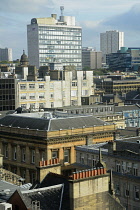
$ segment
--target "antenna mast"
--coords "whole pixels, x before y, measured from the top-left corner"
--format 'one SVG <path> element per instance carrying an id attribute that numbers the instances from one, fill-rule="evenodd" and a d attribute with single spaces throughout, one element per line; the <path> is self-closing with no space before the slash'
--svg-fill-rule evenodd
<path id="1" fill-rule="evenodd" d="M 63 16 L 64 6 L 60 6 L 61 14 L 61 16 Z"/>

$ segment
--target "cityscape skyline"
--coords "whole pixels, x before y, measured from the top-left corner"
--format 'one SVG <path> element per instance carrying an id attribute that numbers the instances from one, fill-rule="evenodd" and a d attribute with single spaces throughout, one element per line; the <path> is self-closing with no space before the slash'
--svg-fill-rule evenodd
<path id="1" fill-rule="evenodd" d="M 1 22 L 0 37 L 2 41 L 0 45 L 1 49 L 7 47 L 13 49 L 13 58 L 15 59 L 19 58 L 23 49 L 27 52 L 27 37 L 26 33 L 27 29 L 27 24 L 29 24 L 31 18 L 46 17 L 53 13 L 60 16 L 60 6 L 63 5 L 65 9 L 64 10 L 64 16 L 75 16 L 77 24 L 82 27 L 83 31 L 83 47 L 91 46 L 96 48 L 96 50 L 100 50 L 100 33 L 110 30 L 115 30 L 124 31 L 125 41 L 124 46 L 129 47 L 139 47 L 140 43 L 139 30 L 139 26 L 138 22 L 140 14 L 140 5 L 138 0 L 132 1 L 133 0 L 115 1 L 111 2 L 110 0 L 107 0 L 105 6 L 103 0 L 97 2 L 93 0 L 89 0 L 89 4 L 85 3 L 87 2 L 77 0 L 73 2 L 72 0 L 66 1 L 62 0 L 58 2 L 54 0 L 50 1 L 40 0 L 42 1 L 35 0 L 31 1 L 29 0 L 24 2 L 15 0 L 7 0 L 1 3 Z"/>

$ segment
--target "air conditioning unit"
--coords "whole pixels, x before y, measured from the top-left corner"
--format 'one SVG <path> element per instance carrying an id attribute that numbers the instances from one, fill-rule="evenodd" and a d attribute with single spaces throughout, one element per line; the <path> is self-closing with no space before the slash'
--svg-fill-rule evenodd
<path id="1" fill-rule="evenodd" d="M 0 203 L 0 210 L 12 210 L 12 204 L 8 203 Z"/>

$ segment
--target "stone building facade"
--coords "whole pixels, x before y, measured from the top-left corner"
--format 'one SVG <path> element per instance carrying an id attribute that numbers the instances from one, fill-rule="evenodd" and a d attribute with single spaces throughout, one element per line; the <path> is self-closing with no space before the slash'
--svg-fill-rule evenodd
<path id="1" fill-rule="evenodd" d="M 34 182 L 36 178 L 36 168 L 39 164 L 39 160 L 47 160 L 59 158 L 60 163 L 62 166 L 62 171 L 66 171 L 68 166 L 76 161 L 75 154 L 75 146 L 83 145 L 88 144 L 100 142 L 105 142 L 114 139 L 114 133 L 116 129 L 114 124 L 106 123 L 92 116 L 88 116 L 67 118 L 49 118 L 43 117 L 43 113 L 40 113 L 40 117 L 36 117 L 39 113 L 32 117 L 31 118 L 32 112 L 28 116 L 24 116 L 24 114 L 14 115 L 9 115 L 5 117 L 0 120 L 0 133 L 1 145 L 2 153 L 4 156 L 4 167 L 13 172 L 16 173 L 26 179 L 26 182 Z"/>
<path id="2" fill-rule="evenodd" d="M 134 210 L 139 210 L 140 202 L 140 185 L 139 181 L 140 177 L 140 169 L 139 171 L 140 166 L 139 162 L 140 158 L 139 153 L 139 143 L 137 143 L 137 139 L 139 139 L 139 137 L 134 137 L 132 143 L 130 138 L 124 141 L 119 140 L 117 141 L 86 146 L 80 146 L 76 147 L 76 161 L 79 163 L 87 165 L 94 168 L 99 159 L 99 149 L 101 146 L 102 150 L 102 157 L 105 163 L 106 163 L 107 169 L 108 170 L 112 169 L 113 175 L 113 184 L 114 186 L 115 194 L 126 209 Z M 136 139 L 135 143 L 134 139 Z"/>

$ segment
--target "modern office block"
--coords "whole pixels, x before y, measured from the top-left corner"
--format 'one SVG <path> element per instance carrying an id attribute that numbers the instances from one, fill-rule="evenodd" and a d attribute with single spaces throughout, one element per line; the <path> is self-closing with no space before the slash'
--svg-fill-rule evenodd
<path id="1" fill-rule="evenodd" d="M 112 53 L 116 53 L 119 49 L 120 51 L 120 48 L 124 46 L 124 32 L 120 32 L 116 30 L 112 31 L 106 31 L 105 33 L 101 33 L 100 36 L 100 50 L 102 51 L 103 55 L 103 62 L 106 62 L 106 55 Z"/>
<path id="2" fill-rule="evenodd" d="M 10 48 L 0 48 L 0 61 L 12 61 L 13 60 L 12 57 L 12 49 Z"/>
<path id="3" fill-rule="evenodd" d="M 83 67 L 88 67 L 93 70 L 94 69 L 98 69 L 102 68 L 102 52 L 100 51 L 95 51 L 93 48 L 85 47 L 83 48 L 82 49 L 82 67 L 85 68 Z"/>
<path id="4" fill-rule="evenodd" d="M 63 16 L 63 13 L 57 21 L 57 15 L 52 13 L 51 17 L 43 18 L 35 18 L 31 19 L 31 24 L 27 25 L 27 30 L 28 52 L 28 56 L 30 65 L 34 65 L 38 68 L 41 66 L 46 65 L 53 62 L 58 62 L 63 63 L 63 66 L 70 65 L 75 65 L 77 70 L 81 70 L 82 68 L 82 48 L 81 50 L 82 42 L 82 31 L 81 27 L 76 26 L 75 21 L 75 17 L 69 16 Z"/>
<path id="5" fill-rule="evenodd" d="M 132 57 L 129 51 L 128 52 L 128 48 L 124 47 L 122 47 L 121 50 L 120 50 L 116 53 L 107 54 L 106 57 L 106 62 L 109 66 L 109 69 L 112 71 L 131 71 L 132 67 Z"/>

